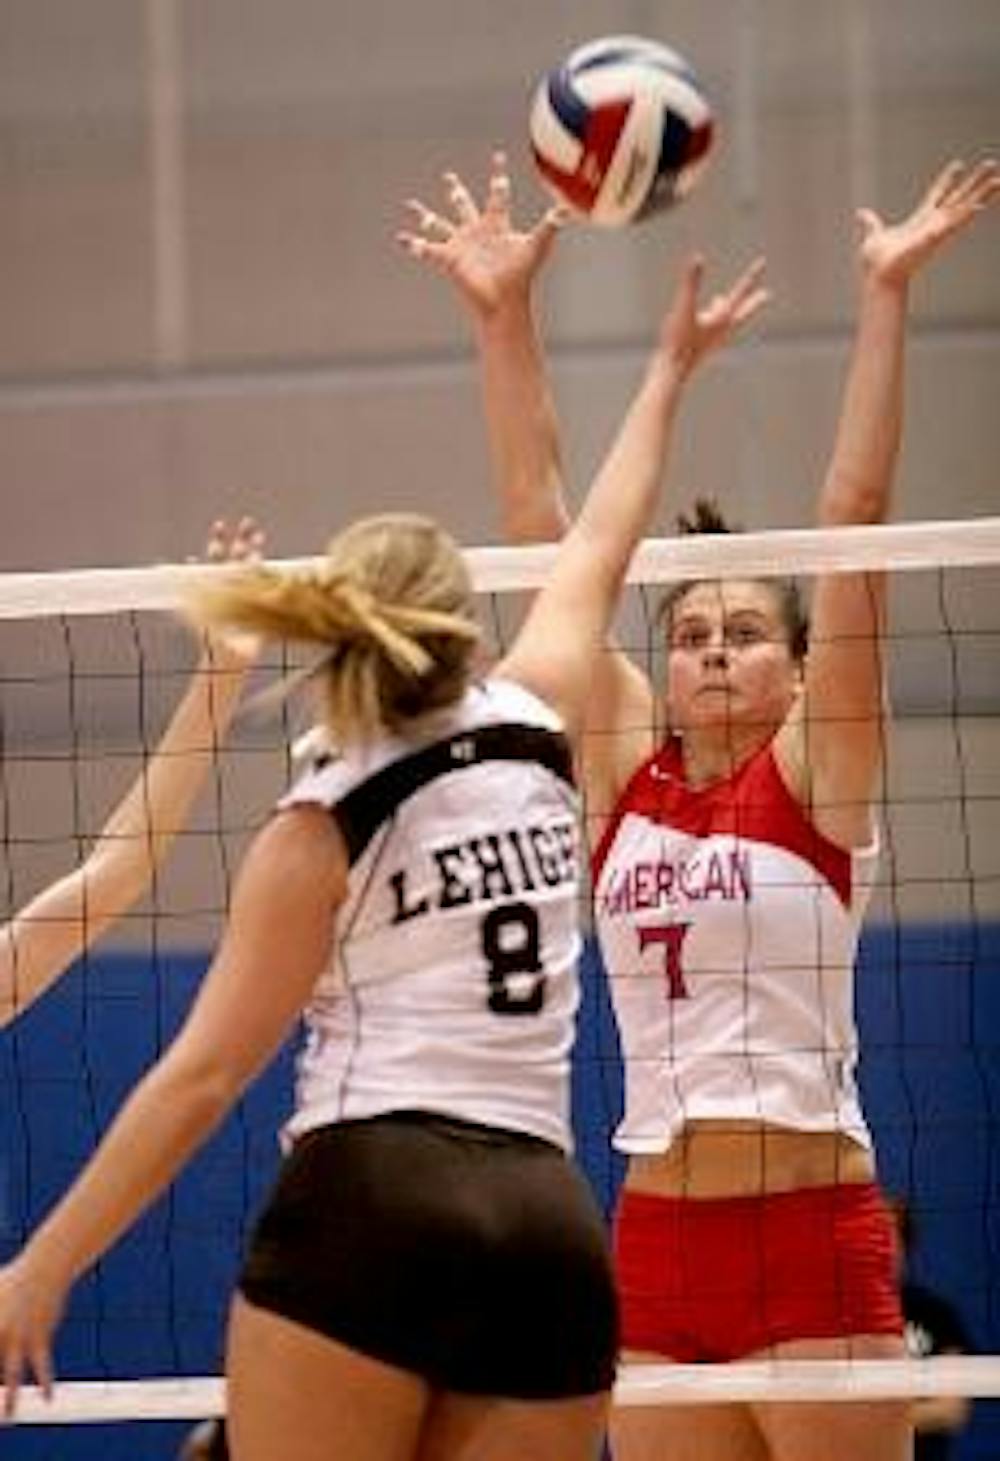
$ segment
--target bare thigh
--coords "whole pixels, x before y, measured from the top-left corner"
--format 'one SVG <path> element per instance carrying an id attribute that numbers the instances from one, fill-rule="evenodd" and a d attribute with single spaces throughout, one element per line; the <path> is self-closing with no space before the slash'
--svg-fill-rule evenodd
<path id="1" fill-rule="evenodd" d="M 238 1295 L 231 1308 L 227 1346 L 228 1438 L 233 1461 L 334 1461 L 349 1456 L 354 1461 L 413 1461 L 429 1403 L 427 1384 L 408 1372 L 376 1361 L 291 1321 L 254 1306 Z"/>
<path id="2" fill-rule="evenodd" d="M 745 1405 L 654 1405 L 639 1407 L 619 1407 L 613 1412 L 610 1430 L 614 1461 L 768 1461 L 768 1453 L 752 1411 Z M 625 1356 L 627 1363 L 667 1363 L 663 1356 L 633 1355 Z"/>
<path id="3" fill-rule="evenodd" d="M 431 1402 L 415 1461 L 555 1461 L 597 1461 L 606 1428 L 609 1396 L 601 1395 L 563 1400 L 530 1402 L 439 1393 Z"/>
<path id="4" fill-rule="evenodd" d="M 912 1456 L 912 1429 L 907 1402 L 901 1401 L 778 1404 L 758 1403 L 752 1408 L 768 1443 L 768 1454 L 773 1461 L 863 1461 L 908 1461 Z M 853 1359 L 903 1358 L 903 1341 L 895 1336 L 876 1335 L 824 1340 L 799 1340 L 777 1345 L 767 1351 L 767 1357 Z"/>
<path id="5" fill-rule="evenodd" d="M 776 1404 L 761 1402 L 751 1405 L 708 1406 L 694 1405 L 620 1408 L 613 1413 L 611 1432 L 614 1461 L 846 1461 L 909 1461 L 912 1456 L 912 1429 L 906 1402 L 806 1404 Z M 778 1345 L 752 1358 L 900 1358 L 903 1353 L 902 1341 L 892 1336 L 863 1336 L 846 1339 L 794 1341 Z M 629 1363 L 664 1363 L 663 1357 L 629 1356 Z"/>

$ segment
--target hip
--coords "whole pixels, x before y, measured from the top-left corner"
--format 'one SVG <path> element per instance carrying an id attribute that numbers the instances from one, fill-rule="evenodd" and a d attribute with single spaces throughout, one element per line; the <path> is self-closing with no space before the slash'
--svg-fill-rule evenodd
<path id="1" fill-rule="evenodd" d="M 624 1192 L 615 1216 L 615 1255 L 626 1347 L 687 1362 L 734 1360 L 796 1341 L 902 1335 L 902 1319 L 898 1289 L 898 1249 L 893 1222 L 884 1199 L 874 1184 L 848 1184 L 737 1198 L 698 1200 Z"/>
<path id="2" fill-rule="evenodd" d="M 295 1144 L 254 1232 L 240 1284 L 245 1299 L 359 1351 L 417 1374 L 443 1390 L 544 1399 L 595 1393 L 611 1384 L 617 1340 L 616 1303 L 605 1224 L 584 1178 L 560 1149 L 536 1138 L 415 1110 L 320 1128 Z"/>
<path id="3" fill-rule="evenodd" d="M 625 1182 L 626 1190 L 667 1197 L 713 1198 L 746 1197 L 806 1189 L 870 1183 L 875 1176 L 873 1156 L 866 1147 L 839 1131 L 808 1131 L 752 1121 L 705 1120 L 687 1123 L 665 1152 L 630 1156 Z"/>

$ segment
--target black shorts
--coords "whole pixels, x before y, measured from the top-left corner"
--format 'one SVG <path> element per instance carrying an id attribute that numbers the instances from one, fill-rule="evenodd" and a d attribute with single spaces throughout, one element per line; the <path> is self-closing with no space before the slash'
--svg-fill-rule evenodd
<path id="1" fill-rule="evenodd" d="M 301 1138 L 286 1161 L 253 1235 L 239 1287 L 247 1300 L 375 1358 L 421 1376 L 438 1389 L 527 1400 L 593 1395 L 612 1386 L 617 1348 L 617 1309 L 605 1227 L 586 1180 L 560 1151 L 542 1140 L 424 1113 L 403 1112 L 321 1128 Z"/>

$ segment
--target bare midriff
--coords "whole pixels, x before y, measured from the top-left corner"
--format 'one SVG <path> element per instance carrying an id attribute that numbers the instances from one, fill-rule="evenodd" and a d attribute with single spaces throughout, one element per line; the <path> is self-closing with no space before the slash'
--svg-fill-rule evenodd
<path id="1" fill-rule="evenodd" d="M 783 1192 L 804 1188 L 872 1182 L 875 1174 L 871 1151 L 839 1132 L 807 1132 L 752 1122 L 704 1121 L 689 1123 L 665 1153 L 630 1157 L 625 1184 L 629 1190 L 657 1195 L 696 1198 L 728 1198 Z"/>

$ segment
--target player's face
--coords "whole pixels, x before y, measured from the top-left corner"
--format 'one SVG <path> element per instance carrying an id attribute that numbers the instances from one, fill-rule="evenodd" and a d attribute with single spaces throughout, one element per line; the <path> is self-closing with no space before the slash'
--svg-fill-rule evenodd
<path id="1" fill-rule="evenodd" d="M 759 727 L 762 733 L 772 734 L 782 723 L 791 709 L 799 683 L 799 671 L 789 645 L 789 639 L 776 594 L 765 582 L 735 580 L 696 584 L 675 603 L 670 617 L 667 650 L 667 698 L 669 722 L 674 730 L 716 729 L 720 726 Z"/>

